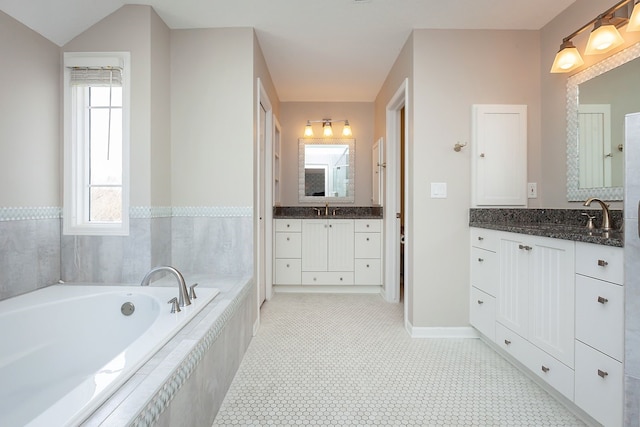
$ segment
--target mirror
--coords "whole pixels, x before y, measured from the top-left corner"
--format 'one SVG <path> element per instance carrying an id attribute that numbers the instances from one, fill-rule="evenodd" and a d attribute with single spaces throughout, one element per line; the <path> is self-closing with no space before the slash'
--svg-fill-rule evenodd
<path id="1" fill-rule="evenodd" d="M 611 201 L 623 199 L 624 171 L 624 118 L 626 114 L 640 111 L 640 98 L 636 92 L 640 74 L 640 42 L 568 78 L 567 87 L 567 201 L 582 201 L 589 197 L 597 197 Z"/>
<path id="2" fill-rule="evenodd" d="M 299 202 L 344 202 L 353 203 L 355 199 L 354 195 L 355 171 L 355 139 L 299 139 Z"/>

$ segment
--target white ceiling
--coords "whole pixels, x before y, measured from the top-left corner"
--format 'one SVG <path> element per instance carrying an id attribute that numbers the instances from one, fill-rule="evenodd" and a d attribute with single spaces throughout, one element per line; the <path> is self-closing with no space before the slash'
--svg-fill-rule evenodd
<path id="1" fill-rule="evenodd" d="M 441 29 L 513 29 L 538 30 L 576 0 L 145 0 L 0 0 L 0 9 L 55 43 L 61 46 L 124 4 L 150 4 L 171 29 L 223 27 L 254 27 L 281 101 L 373 101 L 391 67 L 412 29 L 420 28 Z"/>

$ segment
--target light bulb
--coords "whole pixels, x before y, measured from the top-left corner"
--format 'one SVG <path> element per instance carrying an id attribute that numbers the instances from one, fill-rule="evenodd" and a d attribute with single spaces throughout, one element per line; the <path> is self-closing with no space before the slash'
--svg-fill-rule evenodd
<path id="1" fill-rule="evenodd" d="M 352 132 L 348 120 L 345 120 L 345 123 L 342 134 L 346 137 L 352 136 Z"/>
<path id="2" fill-rule="evenodd" d="M 330 121 L 325 121 L 323 124 L 323 136 L 327 138 L 332 137 L 333 135 L 332 126 Z"/>
<path id="3" fill-rule="evenodd" d="M 614 25 L 604 21 L 599 26 L 596 22 L 596 26 L 591 33 L 584 53 L 588 55 L 605 53 L 623 44 L 624 40 Z"/>
<path id="4" fill-rule="evenodd" d="M 305 127 L 304 134 L 305 137 L 313 137 L 313 130 L 310 121 L 307 121 L 307 123 Z"/>

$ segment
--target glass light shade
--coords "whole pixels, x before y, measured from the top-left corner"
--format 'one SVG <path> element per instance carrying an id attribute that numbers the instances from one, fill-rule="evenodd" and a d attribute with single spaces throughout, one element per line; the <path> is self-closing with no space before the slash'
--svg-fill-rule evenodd
<path id="1" fill-rule="evenodd" d="M 576 47 L 569 41 L 562 44 L 559 52 L 557 53 L 550 71 L 552 73 L 565 73 L 570 72 L 584 64 L 584 61 L 581 56 Z"/>
<path id="2" fill-rule="evenodd" d="M 305 137 L 313 137 L 313 130 L 310 122 L 308 120 L 307 123 L 305 127 L 304 134 Z"/>
<path id="3" fill-rule="evenodd" d="M 331 122 L 324 122 L 323 125 L 323 136 L 328 138 L 333 136 L 333 134 Z"/>
<path id="4" fill-rule="evenodd" d="M 348 137 L 352 136 L 352 131 L 350 126 L 348 120 L 345 120 L 345 123 L 342 134 L 343 136 Z"/>
<path id="5" fill-rule="evenodd" d="M 591 33 L 585 50 L 585 54 L 589 55 L 605 53 L 623 44 L 624 40 L 614 25 L 605 23 L 596 27 Z"/>
<path id="6" fill-rule="evenodd" d="M 630 16 L 628 25 L 626 30 L 627 32 L 634 31 L 640 31 L 640 3 L 636 3 L 633 9 L 631 16 Z"/>

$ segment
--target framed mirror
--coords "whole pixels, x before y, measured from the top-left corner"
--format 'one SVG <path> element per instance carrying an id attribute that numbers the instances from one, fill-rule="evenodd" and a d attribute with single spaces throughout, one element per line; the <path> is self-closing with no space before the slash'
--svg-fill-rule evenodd
<path id="1" fill-rule="evenodd" d="M 582 201 L 590 197 L 596 197 L 610 201 L 622 200 L 624 187 L 624 118 L 626 114 L 640 111 L 640 98 L 637 87 L 640 80 L 640 42 L 570 77 L 567 84 L 567 201 Z"/>
<path id="2" fill-rule="evenodd" d="M 314 202 L 319 203 L 330 202 L 353 203 L 355 199 L 355 139 L 299 139 L 299 202 Z"/>

